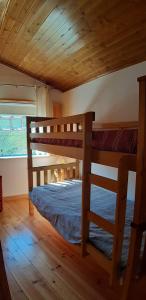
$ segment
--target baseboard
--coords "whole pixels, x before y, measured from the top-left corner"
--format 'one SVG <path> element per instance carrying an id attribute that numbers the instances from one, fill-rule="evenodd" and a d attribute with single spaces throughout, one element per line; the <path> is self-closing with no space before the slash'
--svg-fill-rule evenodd
<path id="1" fill-rule="evenodd" d="M 3 197 L 4 202 L 5 201 L 16 200 L 24 199 L 28 199 L 28 194 L 21 194 L 19 195 L 15 195 Z"/>

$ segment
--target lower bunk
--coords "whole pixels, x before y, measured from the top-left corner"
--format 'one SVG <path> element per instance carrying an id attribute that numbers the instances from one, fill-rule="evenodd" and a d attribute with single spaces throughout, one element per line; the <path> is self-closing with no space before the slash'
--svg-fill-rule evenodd
<path id="1" fill-rule="evenodd" d="M 42 216 L 46 218 L 58 232 L 60 234 L 69 242 L 75 244 L 81 244 L 81 233 L 82 205 L 81 201 L 82 197 L 82 180 L 66 180 L 62 182 L 51 183 L 43 186 L 34 187 L 30 193 L 30 197 L 33 203 Z M 116 193 L 107 190 L 96 186 L 92 185 L 91 190 L 91 204 L 90 208 L 94 213 L 99 215 L 103 218 L 114 224 L 115 217 L 116 203 Z M 110 260 L 112 260 L 113 240 L 113 235 L 105 231 L 99 227 L 95 224 L 91 222 L 90 224 L 89 237 L 89 242 L 102 253 Z M 122 251 L 121 260 L 119 268 L 119 272 L 124 270 L 127 262 L 128 252 L 130 233 L 130 225 L 132 220 L 133 214 L 133 201 L 127 200 L 126 216 L 125 227 Z"/>
<path id="2" fill-rule="evenodd" d="M 112 191 L 114 182 L 109 180 L 108 182 L 110 190 L 103 188 L 103 179 L 101 176 L 100 186 L 96 186 L 96 182 L 91 184 L 91 195 L 90 208 L 87 213 L 87 217 L 89 221 L 89 237 L 86 243 L 86 252 L 83 253 L 81 246 L 82 255 L 85 256 L 91 254 L 98 263 L 100 267 L 106 271 L 109 276 L 109 284 L 115 287 L 123 281 L 125 273 L 125 269 L 127 262 L 128 253 L 131 228 L 131 223 L 133 215 L 133 202 L 125 198 L 127 186 L 127 179 L 125 179 L 119 183 L 119 191 L 123 190 L 125 193 L 117 197 L 117 192 Z M 79 180 L 79 160 L 71 163 L 38 167 L 32 167 L 28 170 L 32 175 L 32 182 L 33 184 L 30 189 L 30 199 L 29 204 L 30 214 L 33 215 L 34 205 L 43 217 L 44 216 L 68 242 L 83 245 L 82 233 L 83 227 L 83 208 L 82 203 L 83 181 Z M 128 157 L 128 162 L 124 160 L 120 168 L 119 174 L 121 174 L 119 178 L 123 175 L 123 171 L 124 169 L 127 175 L 127 163 L 130 162 L 130 157 Z"/>

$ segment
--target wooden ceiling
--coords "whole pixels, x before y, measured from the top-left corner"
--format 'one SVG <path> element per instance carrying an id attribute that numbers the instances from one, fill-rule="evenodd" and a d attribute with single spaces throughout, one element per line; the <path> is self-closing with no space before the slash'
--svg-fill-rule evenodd
<path id="1" fill-rule="evenodd" d="M 4 63 L 44 81 L 64 91 L 79 85 L 99 76 L 103 75 L 136 63 L 146 60 L 146 0 L 47 0 L 0 0 L 0 62 Z"/>

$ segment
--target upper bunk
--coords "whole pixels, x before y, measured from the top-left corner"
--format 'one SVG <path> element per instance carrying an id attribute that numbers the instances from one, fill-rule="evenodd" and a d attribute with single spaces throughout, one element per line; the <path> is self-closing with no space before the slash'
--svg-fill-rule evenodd
<path id="1" fill-rule="evenodd" d="M 37 150 L 54 154 L 82 160 L 84 159 L 85 151 L 89 155 L 92 162 L 115 167 L 118 167 L 120 159 L 128 155 L 133 161 L 131 169 L 135 170 L 135 160 L 137 149 L 138 127 L 138 122 L 128 122 L 101 124 L 94 122 L 95 117 L 95 113 L 91 112 L 88 112 L 83 114 L 72 116 L 52 119 L 33 117 L 27 117 L 27 139 L 31 150 Z"/>

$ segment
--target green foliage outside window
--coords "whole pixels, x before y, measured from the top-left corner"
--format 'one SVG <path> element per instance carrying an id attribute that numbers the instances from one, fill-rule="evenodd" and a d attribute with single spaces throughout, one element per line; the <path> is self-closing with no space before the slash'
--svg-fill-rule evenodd
<path id="1" fill-rule="evenodd" d="M 0 115 L 0 157 L 6 157 L 13 156 L 11 157 L 20 156 L 26 156 L 27 154 L 27 148 L 26 127 L 26 118 L 25 116 L 11 115 Z M 33 151 L 33 155 L 46 156 L 49 154 L 43 152 L 37 151 Z"/>
<path id="2" fill-rule="evenodd" d="M 11 156 L 22 156 L 27 154 L 26 135 L 26 117 L 22 116 L 6 115 L 0 115 L 0 157 Z"/>

